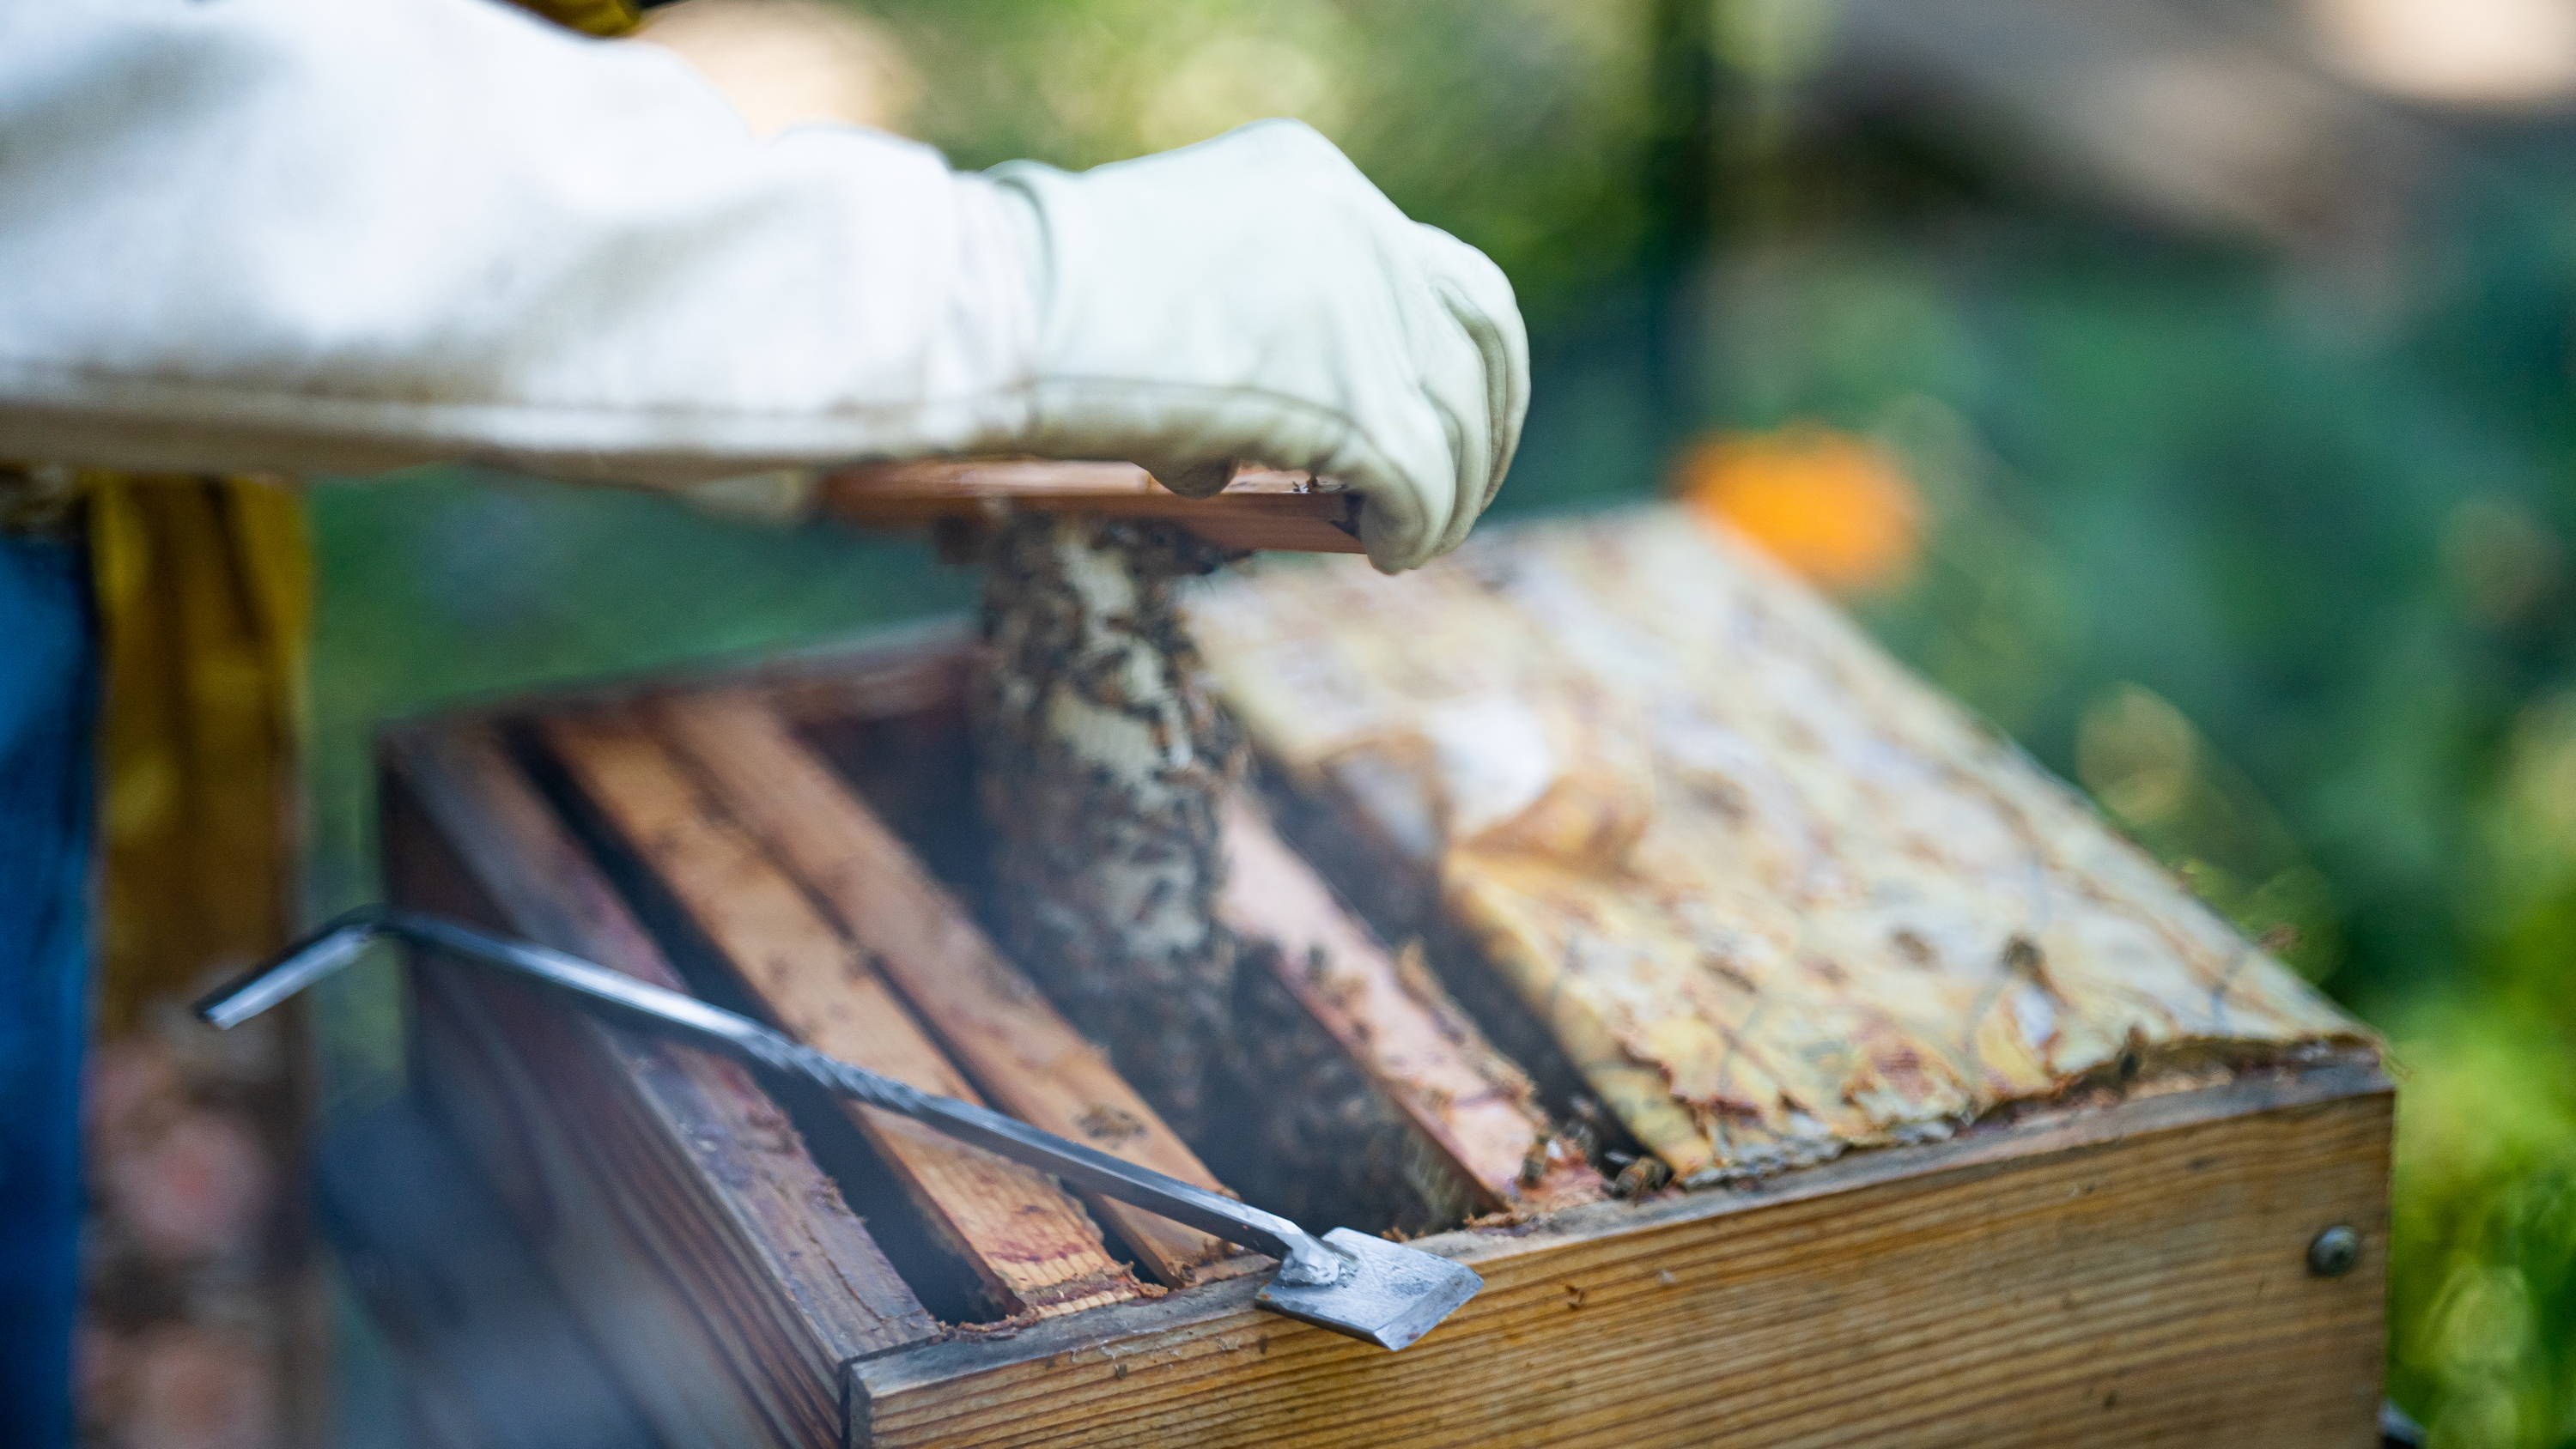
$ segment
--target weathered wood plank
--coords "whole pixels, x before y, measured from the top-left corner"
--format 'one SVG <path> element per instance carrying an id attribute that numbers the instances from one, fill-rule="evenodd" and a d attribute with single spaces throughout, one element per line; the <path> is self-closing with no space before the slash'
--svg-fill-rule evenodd
<path id="1" fill-rule="evenodd" d="M 766 1012 L 792 1035 L 834 1056 L 941 1094 L 980 1101 L 975 1090 L 934 1044 L 863 951 L 838 932 L 754 840 L 716 808 L 662 744 L 627 710 L 545 719 L 539 733 L 592 805 L 670 893 Z M 938 1232 L 972 1269 L 1003 1314 L 1055 1314 L 1115 1302 L 1141 1292 L 1128 1269 L 1109 1254 L 1081 1206 L 1050 1178 L 953 1140 L 908 1119 L 846 1102 L 844 1106 Z"/>
<path id="2" fill-rule="evenodd" d="M 920 460 L 853 467 L 825 477 L 822 487 L 822 510 L 849 523 L 878 528 L 919 528 L 944 519 L 983 517 L 1012 506 L 1099 517 L 1162 520 L 1178 524 L 1220 548 L 1357 554 L 1356 495 L 1316 486 L 1311 475 L 1254 469 L 1238 472 L 1225 491 L 1208 499 L 1192 499 L 1170 492 L 1134 464 L 1029 460 Z"/>
<path id="3" fill-rule="evenodd" d="M 742 1069 L 724 1060 L 617 1032 L 462 968 L 425 962 L 415 972 L 415 1075 L 444 1122 L 474 1156 L 636 1400 L 671 1443 L 821 1443 L 840 1419 L 829 1376 L 841 1360 L 932 1336 L 935 1325 L 810 1158 L 793 1127 Z M 396 900 L 489 924 L 675 989 L 681 982 L 486 728 L 470 726 L 406 733 L 387 742 L 386 859 Z"/>
<path id="4" fill-rule="evenodd" d="M 1037 1126 L 1184 1180 L 1222 1190 L 1197 1157 L 995 948 L 962 908 L 892 832 L 755 695 L 719 691 L 673 697 L 651 711 L 667 740 L 697 771 L 725 811 L 762 840 L 896 987 L 970 1076 L 1002 1109 Z M 1162 1281 L 1180 1287 L 1258 1264 L 1216 1238 L 1115 1200 L 1095 1197 L 1093 1207 Z"/>
<path id="5" fill-rule="evenodd" d="M 1220 918 L 1244 939 L 1269 947 L 1250 953 L 1241 970 L 1269 969 L 1306 1016 L 1330 1037 L 1466 1195 L 1476 1212 L 1549 1212 L 1600 1197 L 1604 1185 L 1577 1149 L 1553 1135 L 1526 1076 L 1497 1053 L 1416 962 L 1409 971 L 1344 909 L 1311 867 L 1284 843 L 1249 792 L 1239 792 L 1227 805 L 1221 830 L 1229 870 L 1218 908 Z"/>
<path id="6" fill-rule="evenodd" d="M 1422 1245 L 1475 1264 L 1488 1287 L 1444 1326 L 1393 1356 L 1249 1309 L 1250 1284 L 1223 1284 L 1032 1329 L 1007 1342 L 929 1345 L 853 1364 L 853 1443 L 880 1449 L 1040 1446 L 1565 1446 L 1979 1446 L 1984 1449 L 2223 1444 L 2360 1449 L 2375 1442 L 2390 1098 L 2374 1067 L 2355 1063 L 2062 1113 L 1941 1143 L 1858 1154 L 1742 1189 L 1579 1208 L 1520 1231 L 1450 1233 Z M 2306 1272 L 2306 1243 L 2336 1223 L 2361 1234 L 2361 1265 L 2338 1279 Z"/>

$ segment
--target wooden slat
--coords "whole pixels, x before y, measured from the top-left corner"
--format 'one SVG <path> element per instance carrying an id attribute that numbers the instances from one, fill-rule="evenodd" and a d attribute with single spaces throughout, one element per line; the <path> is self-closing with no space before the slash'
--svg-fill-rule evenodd
<path id="1" fill-rule="evenodd" d="M 824 479 L 821 504 L 828 514 L 856 525 L 885 528 L 918 528 L 946 518 L 972 518 L 1009 506 L 1098 516 L 1164 520 L 1183 525 L 1209 542 L 1230 549 L 1358 553 L 1355 495 L 1317 487 L 1310 475 L 1262 470 L 1241 471 L 1223 494 L 1192 500 L 1163 489 L 1149 474 L 1131 464 L 1021 460 L 925 460 L 850 468 Z"/>
<path id="2" fill-rule="evenodd" d="M 982 1089 L 1004 1110 L 1039 1127 L 1201 1186 L 1223 1190 L 1199 1159 L 1003 956 L 911 852 L 758 698 L 742 691 L 678 696 L 652 711 L 675 750 L 694 766 L 723 808 L 766 844 L 896 987 Z M 1161 1280 L 1177 1287 L 1244 1270 L 1265 1260 L 1238 1254 L 1223 1241 L 1113 1199 L 1095 1198 L 1092 1206 Z"/>
<path id="3" fill-rule="evenodd" d="M 936 1326 L 806 1152 L 796 1131 L 743 1069 L 724 1060 L 615 1031 L 465 968 L 425 963 L 415 972 L 414 1073 L 448 1129 L 473 1155 L 639 1405 L 669 1443 L 815 1443 L 834 1432 L 841 1414 L 831 1377 L 842 1360 L 932 1336 Z M 397 901 L 482 922 L 675 989 L 682 983 L 487 729 L 469 726 L 410 733 L 387 742 L 386 862 Z"/>
<path id="4" fill-rule="evenodd" d="M 623 842 L 665 886 L 766 1012 L 789 1033 L 827 1053 L 930 1091 L 980 1101 L 974 1089 L 937 1048 L 862 951 L 837 931 L 747 833 L 721 815 L 667 750 L 626 710 L 547 719 L 541 735 Z M 843 1104 L 934 1227 L 973 1269 L 1003 1312 L 1013 1315 L 1062 1313 L 1134 1297 L 1141 1291 L 1126 1267 L 1109 1254 L 1081 1205 L 1050 1179 L 891 1113 Z"/>
<path id="5" fill-rule="evenodd" d="M 1246 791 L 1230 802 L 1222 825 L 1229 875 L 1218 907 L 1221 918 L 1239 934 L 1277 947 L 1267 955 L 1285 988 L 1343 1049 L 1469 1192 L 1481 1211 L 1553 1211 L 1603 1196 L 1603 1183 L 1578 1150 L 1553 1136 L 1525 1078 L 1496 1053 L 1422 971 L 1410 979 L 1382 944 L 1346 912 L 1311 866 L 1282 841 L 1266 814 Z"/>
<path id="6" fill-rule="evenodd" d="M 1487 1283 L 1480 1295 L 1413 1348 L 1391 1355 L 1250 1309 L 1250 1284 L 1226 1284 L 1033 1329 L 1006 1343 L 928 1345 L 856 1364 L 852 1442 L 878 1449 L 1033 1449 L 1547 1445 L 1554 1449 L 1975 1445 L 1985 1449 L 2224 1444 L 2355 1449 L 2375 1444 L 2391 1096 L 2373 1068 L 2355 1064 L 2082 1110 L 1935 1145 L 1862 1153 L 1745 1189 L 1579 1208 L 1529 1229 L 1446 1234 L 1418 1245 L 1473 1263 Z M 2361 1265 L 2339 1279 L 2308 1274 L 2305 1245 L 2336 1223 L 2361 1234 Z"/>

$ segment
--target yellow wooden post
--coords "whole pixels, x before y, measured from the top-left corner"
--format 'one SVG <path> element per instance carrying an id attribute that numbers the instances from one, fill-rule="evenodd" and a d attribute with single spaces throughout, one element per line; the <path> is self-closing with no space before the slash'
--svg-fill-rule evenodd
<path id="1" fill-rule="evenodd" d="M 99 1030 L 110 1035 L 131 1025 L 144 1003 L 190 990 L 214 965 L 238 965 L 275 948 L 291 929 L 297 809 L 296 771 L 311 585 L 308 541 L 300 503 L 279 484 L 248 479 L 103 473 L 86 477 L 105 699 L 99 740 L 101 887 Z"/>

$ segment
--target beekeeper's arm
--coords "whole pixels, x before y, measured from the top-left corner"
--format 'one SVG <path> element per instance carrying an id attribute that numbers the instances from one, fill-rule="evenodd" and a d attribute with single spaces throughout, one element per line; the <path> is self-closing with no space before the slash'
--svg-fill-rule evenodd
<path id="1" fill-rule="evenodd" d="M 0 7 L 0 456 L 150 468 L 362 472 L 428 460 L 483 459 L 558 477 L 671 484 L 860 458 L 985 451 L 1134 460 L 1171 479 L 1235 458 L 1334 475 L 1363 492 L 1362 536 L 1381 567 L 1408 567 L 1456 543 L 1504 475 L 1526 400 L 1526 344 L 1507 282 L 1480 253 L 1401 216 L 1331 145 L 1301 125 L 1265 122 L 1193 148 L 1075 175 L 1030 165 L 956 174 L 932 150 L 869 131 L 816 127 L 763 143 L 675 56 L 568 36 L 486 0 L 62 0 Z"/>

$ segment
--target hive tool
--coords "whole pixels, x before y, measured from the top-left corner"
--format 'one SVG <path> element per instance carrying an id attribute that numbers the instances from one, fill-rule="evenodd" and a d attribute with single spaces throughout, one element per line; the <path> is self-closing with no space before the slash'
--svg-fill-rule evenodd
<path id="1" fill-rule="evenodd" d="M 192 1010 L 217 1028 L 234 1026 L 341 969 L 378 939 L 396 938 L 539 986 L 600 1017 L 721 1052 L 754 1067 L 809 1082 L 864 1104 L 917 1120 L 960 1140 L 1056 1176 L 1075 1187 L 1109 1196 L 1277 1258 L 1280 1264 L 1254 1301 L 1263 1308 L 1396 1351 L 1414 1342 L 1480 1290 L 1483 1280 L 1466 1265 L 1343 1227 L 1314 1236 L 1286 1218 L 1046 1132 L 984 1107 L 917 1089 L 794 1042 L 749 1018 L 535 943 L 500 938 L 444 918 L 379 905 L 344 914 L 269 963 L 203 997 Z"/>

